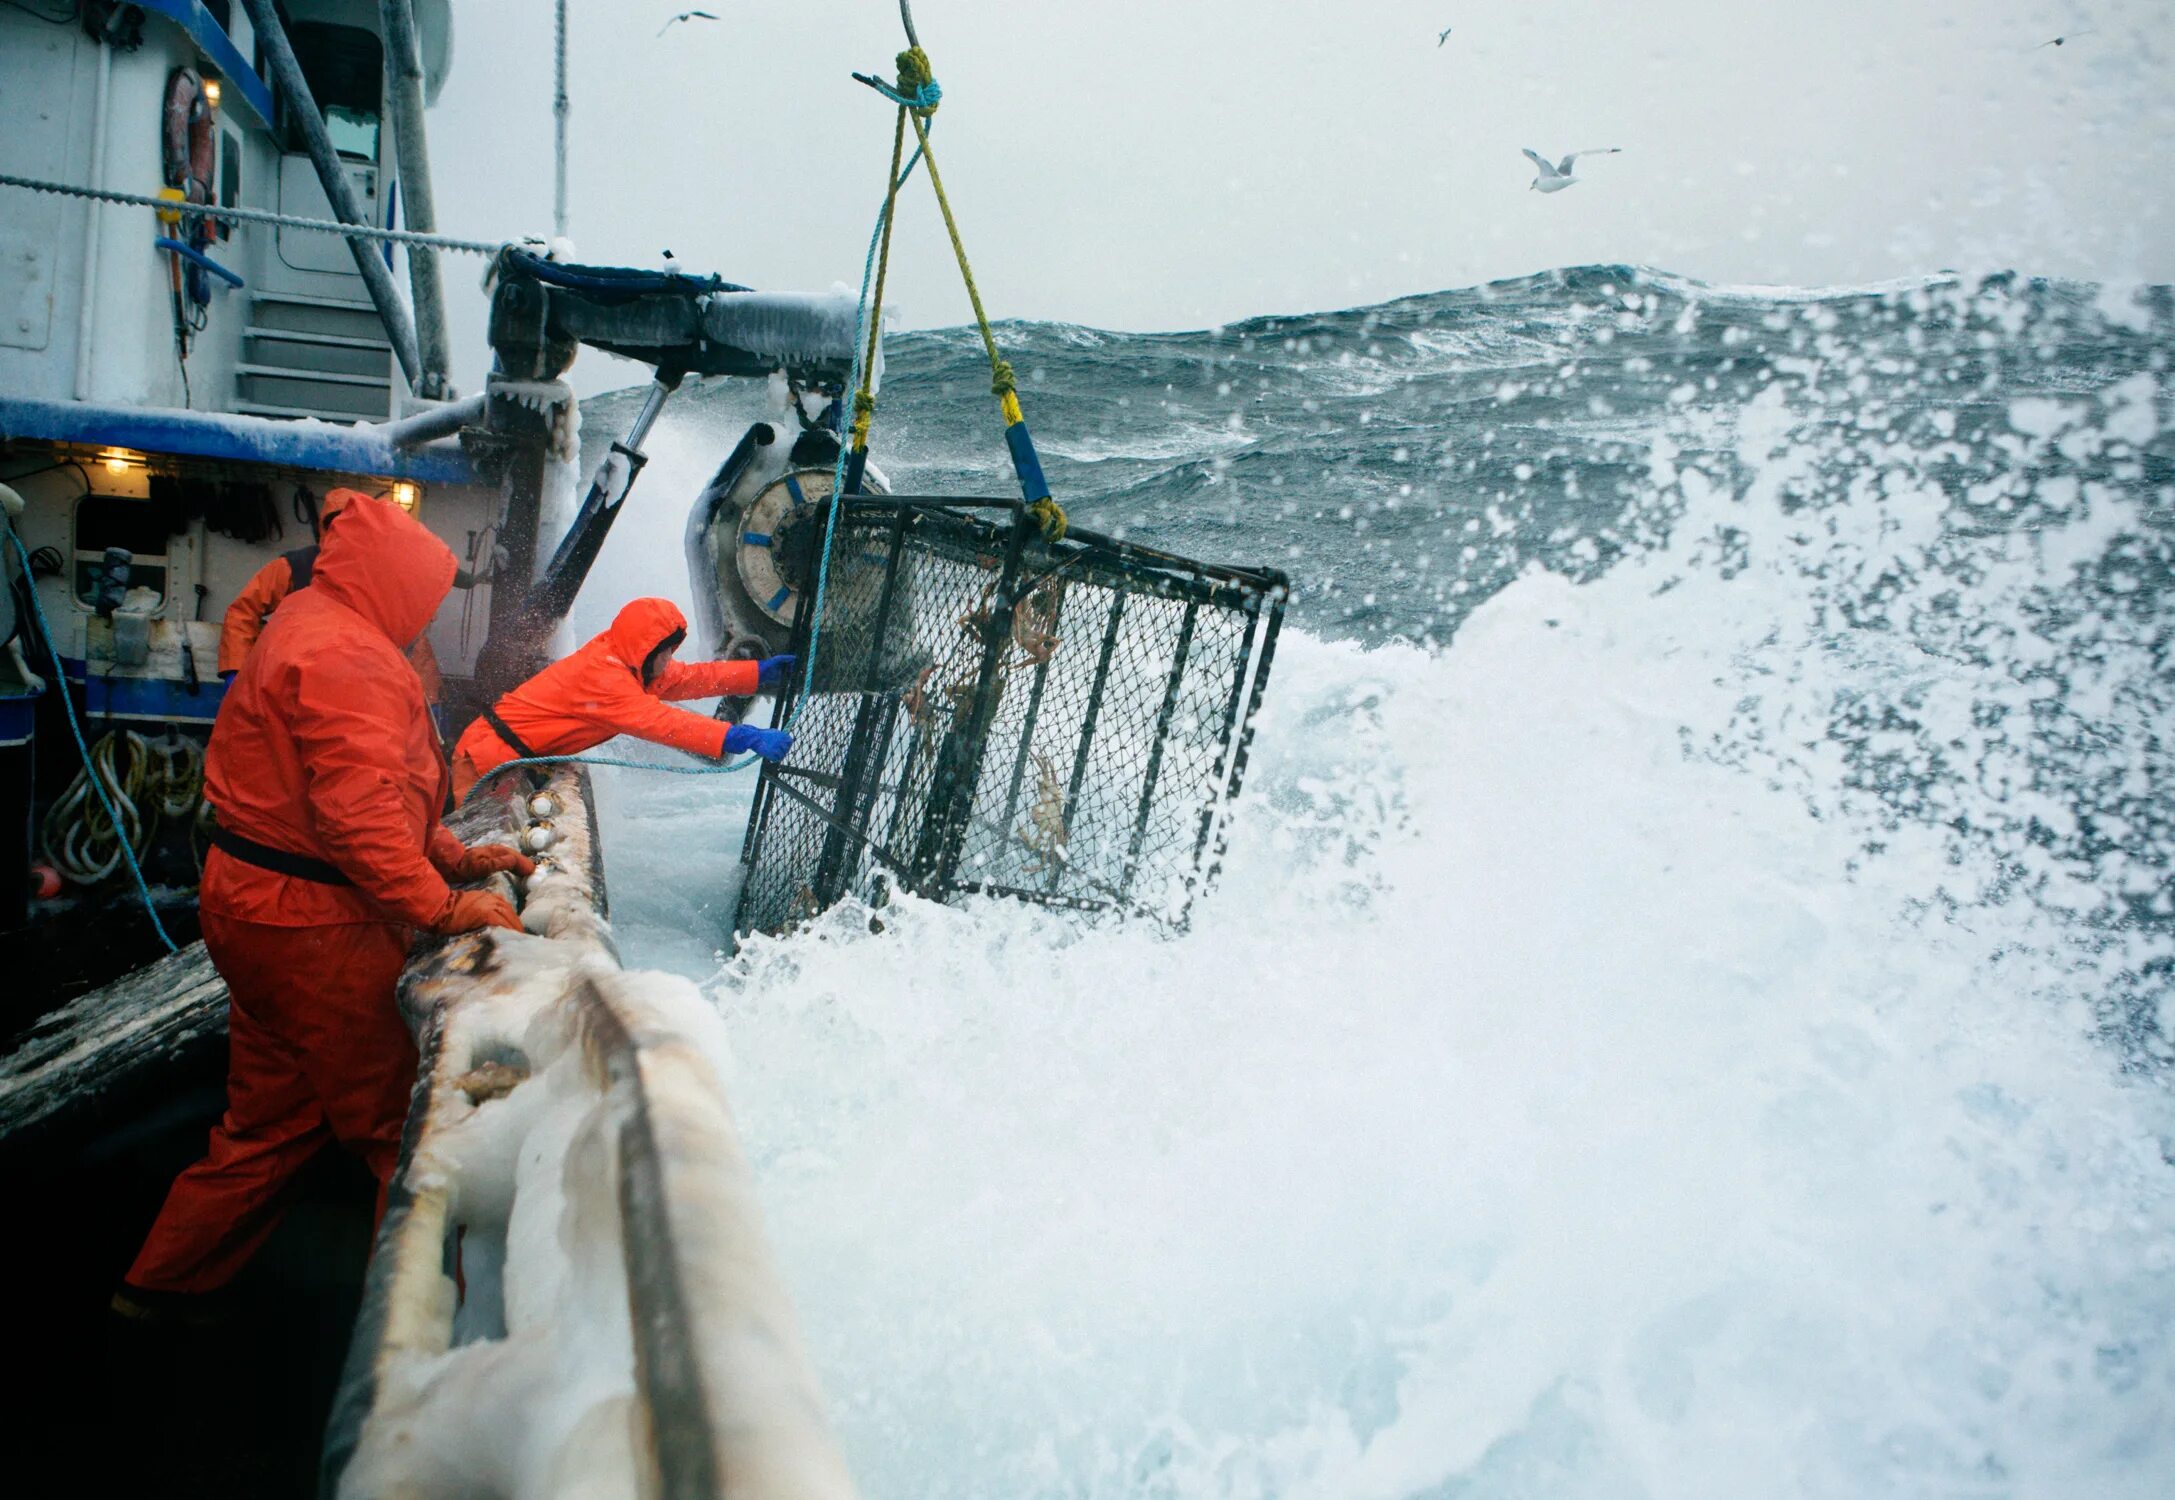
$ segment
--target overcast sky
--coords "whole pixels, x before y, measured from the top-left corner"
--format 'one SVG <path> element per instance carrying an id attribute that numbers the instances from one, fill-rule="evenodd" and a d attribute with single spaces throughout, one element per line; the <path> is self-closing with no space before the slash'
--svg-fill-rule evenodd
<path id="1" fill-rule="evenodd" d="M 1948 269 L 2175 282 L 2175 0 L 1518 0 L 1495 4 L 1366 0 L 918 0 L 915 18 L 946 94 L 936 133 L 939 158 L 991 313 L 1133 329 L 1193 328 L 1262 313 L 1336 308 L 1583 262 L 1644 263 L 1714 281 L 1824 286 Z M 722 19 L 657 28 L 688 0 L 572 0 L 572 236 L 584 260 L 653 266 L 668 246 L 685 266 L 769 289 L 856 283 L 890 148 L 891 108 L 847 75 L 889 69 L 902 40 L 894 0 L 701 0 Z M 430 121 L 442 229 L 479 238 L 551 231 L 551 0 L 459 0 L 452 74 Z M 933 201 L 919 183 L 900 222 L 892 294 L 906 327 L 958 323 L 969 315 Z M 453 264 L 459 383 L 476 389 L 485 361 L 476 261 Z M 1624 154 L 1581 163 L 1581 184 L 1555 195 L 1532 194 L 1523 145 L 1548 154 L 1619 145 Z M 584 390 L 624 385 L 641 372 L 591 355 L 576 370 Z"/>

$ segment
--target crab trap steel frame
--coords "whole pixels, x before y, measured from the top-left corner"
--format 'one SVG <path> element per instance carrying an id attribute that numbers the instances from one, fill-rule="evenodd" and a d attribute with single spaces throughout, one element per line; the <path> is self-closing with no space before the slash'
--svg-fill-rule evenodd
<path id="1" fill-rule="evenodd" d="M 1021 501 L 851 495 L 838 508 L 811 683 L 781 705 L 796 731 L 791 762 L 764 767 L 743 851 L 745 874 L 734 925 L 739 932 L 780 932 L 850 895 L 876 902 L 887 882 L 937 900 L 979 891 L 1081 910 L 1139 913 L 1176 927 L 1220 858 L 1219 821 L 1240 786 L 1289 591 L 1283 573 L 1206 564 L 1077 530 L 1051 542 Z M 807 660 L 812 609 L 795 607 L 794 649 Z"/>

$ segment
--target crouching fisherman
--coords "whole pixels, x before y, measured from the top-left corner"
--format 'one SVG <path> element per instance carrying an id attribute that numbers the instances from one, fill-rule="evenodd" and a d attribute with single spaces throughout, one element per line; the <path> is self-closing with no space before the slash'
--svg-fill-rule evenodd
<path id="1" fill-rule="evenodd" d="M 792 737 L 785 731 L 734 724 L 671 706 L 672 701 L 718 697 L 741 697 L 782 689 L 795 661 L 792 656 L 680 664 L 673 655 L 686 638 L 685 617 L 671 601 L 652 597 L 629 602 L 605 631 L 497 700 L 460 737 L 453 758 L 454 794 L 460 800 L 491 770 L 512 760 L 578 754 L 621 734 L 713 759 L 751 751 L 775 762 L 789 751 Z"/>
<path id="2" fill-rule="evenodd" d="M 204 793 L 219 817 L 199 896 L 207 952 L 231 991 L 228 1103 L 204 1158 L 177 1178 L 113 1305 L 124 1316 L 179 1311 L 233 1279 L 278 1222 L 282 1190 L 318 1149 L 335 1142 L 358 1155 L 378 1177 L 381 1216 L 417 1066 L 417 1051 L 396 1009 L 394 989 L 415 929 L 444 933 L 521 925 L 512 906 L 498 894 L 450 887 L 501 870 L 531 874 L 532 862 L 508 847 L 467 848 L 439 822 L 449 780 L 418 677 L 404 654 L 437 610 L 457 571 L 453 553 L 397 506 L 358 494 L 326 534 L 310 586 L 283 601 L 233 680 L 208 746 Z"/>

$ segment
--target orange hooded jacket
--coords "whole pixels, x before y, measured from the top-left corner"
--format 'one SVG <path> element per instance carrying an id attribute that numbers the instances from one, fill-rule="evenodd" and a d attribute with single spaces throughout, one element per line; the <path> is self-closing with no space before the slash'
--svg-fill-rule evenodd
<path id="1" fill-rule="evenodd" d="M 242 588 L 223 616 L 216 670 L 223 676 L 239 670 L 276 607 L 297 588 L 296 576 L 311 576 L 321 544 L 284 553 L 259 569 Z M 427 703 L 438 704 L 443 693 L 440 668 L 426 636 L 419 635 L 407 655 L 422 683 Z M 351 488 L 334 488 L 326 494 L 320 510 L 319 526 L 321 534 L 352 500 L 371 497 Z"/>
<path id="2" fill-rule="evenodd" d="M 230 686 L 208 746 L 204 789 L 222 827 L 264 846 L 331 864 L 354 883 L 344 887 L 260 868 L 215 847 L 206 864 L 199 905 L 208 913 L 281 928 L 384 921 L 431 926 L 447 913 L 453 897 L 441 869 L 454 868 L 466 850 L 439 821 L 449 777 L 418 678 L 403 654 L 445 599 L 457 567 L 452 551 L 396 505 L 358 495 L 325 537 L 311 586 L 292 595 L 276 613 Z"/>
<path id="3" fill-rule="evenodd" d="M 608 629 L 505 695 L 492 707 L 511 732 L 538 755 L 579 754 L 621 733 L 715 759 L 723 755 L 728 723 L 670 705 L 666 701 L 755 694 L 758 690 L 759 664 L 751 659 L 670 664 L 654 683 L 643 683 L 643 667 L 662 642 L 685 635 L 686 621 L 678 607 L 662 598 L 642 598 L 625 605 Z M 461 735 L 455 754 L 456 795 L 463 795 L 476 778 L 519 754 L 481 717 Z"/>

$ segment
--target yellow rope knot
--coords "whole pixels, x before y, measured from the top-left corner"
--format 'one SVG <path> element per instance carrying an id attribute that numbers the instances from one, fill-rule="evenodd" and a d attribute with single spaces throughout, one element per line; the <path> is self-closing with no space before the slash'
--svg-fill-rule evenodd
<path id="1" fill-rule="evenodd" d="M 910 98 L 917 97 L 924 86 L 934 80 L 933 66 L 926 52 L 917 46 L 896 54 L 897 92 Z M 914 112 L 924 120 L 930 118 L 939 106 L 932 104 L 925 107 L 917 107 Z"/>
<path id="2" fill-rule="evenodd" d="M 1008 361 L 998 357 L 992 364 L 993 376 L 991 386 L 992 394 L 1001 398 L 1016 392 L 1017 384 L 1013 368 Z"/>
<path id="3" fill-rule="evenodd" d="M 1065 511 L 1052 499 L 1046 497 L 1027 506 L 1028 513 L 1036 519 L 1046 540 L 1054 542 L 1063 539 L 1069 525 Z"/>

